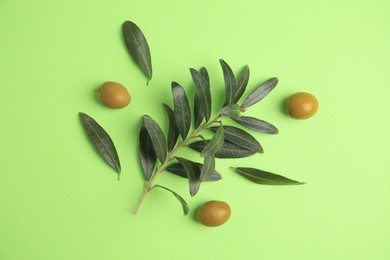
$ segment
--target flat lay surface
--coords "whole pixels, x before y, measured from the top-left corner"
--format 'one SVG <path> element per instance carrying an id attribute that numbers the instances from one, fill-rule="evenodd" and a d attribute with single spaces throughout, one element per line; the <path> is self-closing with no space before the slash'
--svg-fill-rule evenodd
<path id="1" fill-rule="evenodd" d="M 2 0 L 0 6 L 0 260 L 131 259 L 270 259 L 274 260 L 331 259 L 390 259 L 390 215 L 389 166 L 390 125 L 388 102 L 390 95 L 390 25 L 388 1 L 321 1 L 205 1 L 135 1 L 131 0 L 89 1 L 36 1 Z M 274 136 L 248 130 L 262 145 L 264 153 L 241 159 L 216 159 L 216 170 L 224 177 L 220 181 L 203 183 L 195 197 L 189 195 L 187 180 L 168 173 L 160 174 L 155 183 L 172 189 L 187 201 L 190 209 L 188 216 L 184 216 L 181 206 L 170 193 L 158 188 L 149 193 L 137 214 L 133 214 L 144 188 L 144 181 L 139 156 L 138 139 L 143 116 L 148 115 L 160 124 L 166 135 L 168 131 L 168 121 L 162 103 L 173 107 L 171 81 L 180 82 L 192 103 L 195 88 L 189 69 L 206 67 L 209 73 L 213 102 L 211 115 L 216 116 L 224 102 L 224 80 L 219 59 L 225 60 L 237 75 L 246 64 L 251 70 L 246 96 L 263 82 L 273 77 L 280 79 L 277 87 L 259 103 L 249 108 L 244 115 L 262 119 L 275 125 L 280 132 Z M 79 111 L 94 118 L 110 135 L 116 147 L 122 168 L 119 182 L 114 170 L 100 157 L 89 140 L 80 121 Z M 121 27 L 127 19 L 140 26 L 149 44 L 154 75 L 147 86 L 146 77 L 130 57 L 124 42 Z M 95 91 L 101 84 L 108 81 L 119 82 L 127 88 L 131 96 L 131 103 L 123 109 L 110 109 L 99 103 Z M 288 96 L 298 92 L 309 92 L 318 99 L 319 107 L 316 115 L 304 120 L 294 119 L 288 116 L 284 106 Z M 223 226 L 205 227 L 196 220 L 196 210 L 208 200 L 226 201 L 232 210 L 230 218 Z M 251 167 L 279 174 L 306 184 L 287 186 L 272 186 L 255 184 L 239 175 L 230 167 Z M 200 162 L 199 153 L 185 147 L 179 155 Z M 235 125 L 228 121 L 222 121 L 227 125 Z"/>

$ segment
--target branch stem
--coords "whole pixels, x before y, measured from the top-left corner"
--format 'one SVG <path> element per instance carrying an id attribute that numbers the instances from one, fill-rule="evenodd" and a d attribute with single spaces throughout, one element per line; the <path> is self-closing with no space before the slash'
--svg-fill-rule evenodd
<path id="1" fill-rule="evenodd" d="M 167 156 L 165 160 L 156 170 L 152 177 L 149 181 L 145 183 L 145 187 L 142 194 L 140 199 L 134 211 L 135 216 L 138 212 L 140 207 L 143 203 L 148 193 L 153 189 L 155 180 L 159 175 L 159 174 L 163 172 L 168 165 L 168 163 L 174 159 L 177 152 L 179 152 L 182 148 L 186 146 L 189 141 L 199 135 L 202 131 L 206 130 L 209 126 L 217 122 L 226 116 L 219 115 L 212 120 L 203 124 L 197 129 L 196 129 L 186 138 L 177 145 Z"/>

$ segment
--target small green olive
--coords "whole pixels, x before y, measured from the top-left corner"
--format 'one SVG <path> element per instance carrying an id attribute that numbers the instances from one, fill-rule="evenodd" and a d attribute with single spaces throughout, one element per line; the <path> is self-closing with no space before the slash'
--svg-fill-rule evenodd
<path id="1" fill-rule="evenodd" d="M 219 226 L 225 223 L 229 219 L 231 214 L 231 210 L 229 206 L 226 202 L 212 200 L 214 201 L 209 201 L 202 205 L 199 209 L 197 213 L 197 217 L 199 222 L 204 225 L 211 227 L 214 227 Z"/>
<path id="2" fill-rule="evenodd" d="M 126 107 L 130 102 L 131 101 L 131 97 L 127 89 L 122 84 L 114 82 L 106 82 L 102 84 L 102 85 L 98 90 L 98 97 L 101 103 L 106 106 L 110 108 L 117 109 Z"/>
<path id="3" fill-rule="evenodd" d="M 319 103 L 315 96 L 309 93 L 304 92 L 300 92 L 292 95 L 288 98 L 286 104 L 287 108 L 287 112 L 290 117 L 297 119 L 306 119 L 311 117 L 318 111 Z"/>

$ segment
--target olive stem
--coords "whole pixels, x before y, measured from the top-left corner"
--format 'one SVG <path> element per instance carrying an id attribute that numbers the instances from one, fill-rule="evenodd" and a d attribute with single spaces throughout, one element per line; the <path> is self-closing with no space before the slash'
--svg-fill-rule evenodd
<path id="1" fill-rule="evenodd" d="M 134 211 L 135 216 L 138 212 L 140 207 L 143 203 L 147 195 L 153 188 L 154 183 L 159 174 L 163 172 L 167 166 L 167 164 L 175 158 L 175 154 L 182 148 L 185 147 L 190 140 L 198 136 L 199 133 L 205 130 L 211 125 L 217 122 L 226 116 L 219 115 L 212 120 L 203 124 L 202 126 L 195 130 L 186 138 L 175 147 L 168 155 L 165 160 L 157 169 L 150 181 L 145 183 L 145 187 L 140 199 Z"/>

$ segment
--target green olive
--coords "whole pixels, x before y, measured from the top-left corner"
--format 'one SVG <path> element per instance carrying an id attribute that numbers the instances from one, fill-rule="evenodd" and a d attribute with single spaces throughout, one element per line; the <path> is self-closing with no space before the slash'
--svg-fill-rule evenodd
<path id="1" fill-rule="evenodd" d="M 309 93 L 304 92 L 300 92 L 292 95 L 288 98 L 286 104 L 287 108 L 287 112 L 290 117 L 297 119 L 306 119 L 311 117 L 317 112 L 319 107 L 319 103 L 315 96 Z"/>
<path id="2" fill-rule="evenodd" d="M 197 217 L 199 222 L 204 225 L 211 227 L 214 227 L 219 226 L 225 223 L 229 219 L 231 214 L 231 210 L 229 206 L 226 202 L 212 200 L 214 201 L 209 201 L 202 205 L 199 209 L 197 213 Z"/>
<path id="3" fill-rule="evenodd" d="M 102 85 L 98 90 L 98 97 L 101 103 L 106 106 L 110 108 L 117 109 L 126 107 L 130 102 L 131 101 L 131 97 L 127 89 L 122 84 L 114 82 L 106 82 L 102 84 Z"/>

